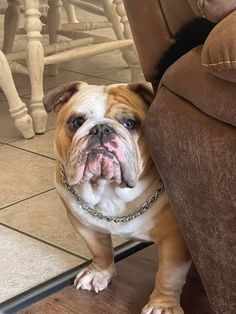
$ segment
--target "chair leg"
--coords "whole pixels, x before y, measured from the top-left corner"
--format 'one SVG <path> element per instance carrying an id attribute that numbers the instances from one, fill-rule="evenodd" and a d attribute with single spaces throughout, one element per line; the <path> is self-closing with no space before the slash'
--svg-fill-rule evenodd
<path id="1" fill-rule="evenodd" d="M 79 22 L 77 18 L 75 13 L 75 9 L 74 5 L 73 5 L 67 0 L 62 0 L 63 4 L 63 8 L 64 7 L 66 11 L 67 17 L 69 23 L 77 23 Z"/>
<path id="2" fill-rule="evenodd" d="M 20 18 L 20 5 L 21 1 L 19 0 L 8 0 L 8 6 L 5 13 L 4 20 L 4 32 L 3 49 L 2 49 L 5 54 L 11 52 L 12 52 L 14 41 Z"/>
<path id="3" fill-rule="evenodd" d="M 43 47 L 41 41 L 41 36 L 40 32 L 42 27 L 42 24 L 40 19 L 39 4 L 39 0 L 24 0 L 25 6 L 25 28 L 27 35 L 27 60 L 28 68 L 31 84 L 31 103 L 30 107 L 32 111 L 31 115 L 33 119 L 34 127 L 35 132 L 39 134 L 45 132 L 46 125 L 47 119 L 47 114 L 45 110 L 44 106 L 42 102 L 43 96 L 43 81 L 44 59 L 44 54 Z"/>
<path id="4" fill-rule="evenodd" d="M 115 33 L 118 39 L 132 39 L 132 36 L 128 20 L 123 2 L 123 0 L 104 0 L 104 8 L 105 12 L 110 11 L 108 18 L 112 24 Z M 128 47 L 122 51 L 122 55 L 124 60 L 127 64 L 130 69 L 131 73 L 131 81 L 136 81 L 140 80 L 140 75 L 141 71 L 137 54 L 134 44 L 132 47 Z M 118 15 L 118 22 L 120 17 L 120 23 L 117 22 L 117 17 Z M 114 5 L 117 15 L 114 12 Z"/>
<path id="5" fill-rule="evenodd" d="M 59 0 L 49 0 L 48 3 L 49 6 L 48 11 L 48 17 L 47 19 L 48 23 L 49 43 L 49 44 L 53 44 L 57 42 L 58 40 L 58 33 L 57 33 L 61 26 L 61 8 L 62 2 Z M 48 65 L 48 74 L 51 76 L 56 76 L 58 73 L 58 64 L 51 64 L 53 65 Z"/>
<path id="6" fill-rule="evenodd" d="M 17 92 L 12 76 L 9 65 L 6 58 L 4 54 L 0 50 L 0 66 L 1 70 L 0 75 L 0 85 L 6 97 L 9 104 L 9 111 L 11 115 L 15 121 L 15 125 L 25 138 L 31 138 L 34 136 L 33 123 L 31 117 L 27 114 L 28 110 L 25 104 L 21 100 Z"/>
<path id="7" fill-rule="evenodd" d="M 102 1 L 104 13 L 108 20 L 112 25 L 113 30 L 118 40 L 120 40 L 124 39 L 123 30 L 122 24 L 120 23 L 120 19 L 116 12 L 115 6 L 111 0 L 104 0 Z"/>

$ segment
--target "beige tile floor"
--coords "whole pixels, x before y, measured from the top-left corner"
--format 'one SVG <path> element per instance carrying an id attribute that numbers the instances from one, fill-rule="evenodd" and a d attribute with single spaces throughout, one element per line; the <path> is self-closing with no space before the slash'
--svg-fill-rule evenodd
<path id="1" fill-rule="evenodd" d="M 55 158 L 52 145 L 55 127 L 55 116 L 52 112 L 49 116 L 46 133 L 26 141 L 16 129 L 8 111 L 8 107 L 4 95 L 0 91 L 0 202 L 0 266 L 1 272 L 0 295 L 0 303 L 32 288 L 82 263 L 90 258 L 90 254 L 80 236 L 76 234 L 69 222 L 62 204 L 57 196 L 53 183 L 53 177 Z M 116 82 L 130 82 L 130 73 L 126 66 L 119 51 L 115 51 L 80 61 L 69 62 L 61 65 L 59 75 L 55 77 L 44 76 L 44 93 L 66 82 L 77 80 L 83 80 L 92 84 L 110 84 Z M 30 88 L 28 76 L 14 75 L 16 86 L 24 102 L 28 103 L 30 96 Z M 15 50 L 20 49 L 24 42 L 24 38 L 16 37 Z M 121 244 L 125 240 L 118 238 L 113 238 L 114 246 Z M 1 46 L 3 22 L 0 17 L 0 44 Z M 105 32 L 110 32 L 111 37 L 114 36 L 111 30 L 105 30 Z M 83 19 L 92 18 L 84 14 Z M 104 35 L 104 29 L 96 32 L 100 32 Z M 144 77 L 140 76 L 140 82 Z"/>

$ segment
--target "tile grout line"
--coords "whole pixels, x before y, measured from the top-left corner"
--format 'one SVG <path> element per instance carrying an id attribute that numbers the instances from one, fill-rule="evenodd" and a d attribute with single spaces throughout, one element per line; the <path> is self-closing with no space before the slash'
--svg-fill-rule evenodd
<path id="1" fill-rule="evenodd" d="M 60 70 L 64 72 L 66 72 L 78 74 L 84 76 L 84 79 L 101 78 L 102 78 L 102 77 L 90 75 L 91 74 L 87 74 L 75 71 L 66 69 L 67 68 L 60 67 Z M 44 91 L 47 91 L 55 88 L 61 85 L 62 83 L 60 82 L 56 82 L 58 83 L 52 84 L 54 85 L 48 88 L 44 88 Z M 25 94 L 24 92 L 24 95 L 20 95 L 20 97 L 22 97 L 26 99 L 26 100 L 30 100 L 31 94 L 32 93 L 28 92 Z M 103 73 L 102 75 L 107 74 L 109 73 Z M 108 72 L 110 73 L 112 72 Z M 103 79 L 105 79 L 104 77 Z"/>
<path id="2" fill-rule="evenodd" d="M 7 142 L 0 142 L 0 144 L 6 145 L 9 144 L 10 146 L 14 146 L 15 148 L 15 146 L 10 144 L 14 143 L 18 141 L 25 140 L 27 139 L 23 138 L 17 138 L 19 139 L 14 139 Z M 46 130 L 45 133 L 38 135 L 40 134 L 36 134 L 36 136 L 40 136 L 46 134 L 51 131 L 56 129 L 56 127 L 53 127 L 52 125 L 52 127 Z M 27 140 L 29 141 L 33 139 L 34 138 Z M 41 155 L 45 157 L 47 156 L 43 155 Z"/>
<path id="3" fill-rule="evenodd" d="M 56 158 L 53 158 L 39 153 L 31 151 L 27 149 L 19 147 L 18 148 L 17 146 L 10 144 L 14 142 L 10 142 L 10 143 L 5 144 L 10 147 L 14 148 L 27 152 L 32 153 L 32 154 L 47 158 L 48 159 L 55 161 L 56 161 Z"/>
<path id="4" fill-rule="evenodd" d="M 51 191 L 56 189 L 54 187 L 43 191 L 30 196 L 25 198 L 25 199 L 17 201 L 8 205 L 1 207 L 0 208 L 0 213 L 1 211 L 2 210 L 8 208 L 12 206 L 23 202 L 30 199 L 38 196 Z"/>
<path id="5" fill-rule="evenodd" d="M 99 77 L 94 75 L 88 74 L 83 73 L 75 71 L 68 69 L 67 69 L 62 66 L 61 68 L 60 66 L 60 70 L 67 72 L 78 74 L 80 74 L 86 77 L 87 78 L 99 78 Z"/>
<path id="6" fill-rule="evenodd" d="M 22 95 L 19 94 L 20 99 L 21 98 L 27 96 L 25 95 L 30 95 L 30 93 L 28 92 L 26 93 L 25 93 Z M 0 104 L 2 102 L 7 102 L 7 99 L 5 98 L 1 98 L 0 100 Z"/>
<path id="7" fill-rule="evenodd" d="M 73 252 L 66 249 L 57 245 L 47 241 L 39 238 L 35 236 L 18 229 L 6 224 L 2 222 L 0 222 L 0 225 L 12 230 L 28 237 L 38 241 L 42 243 L 52 247 L 69 254 L 79 258 L 83 260 L 84 261 L 88 261 L 89 259 Z"/>
<path id="8" fill-rule="evenodd" d="M 88 75 L 80 72 L 78 72 L 71 70 L 65 70 L 62 68 L 65 71 L 67 71 L 71 73 L 80 74 L 85 76 L 89 76 L 87 77 L 91 79 L 97 78 L 95 79 L 101 79 L 113 82 L 117 82 L 117 80 L 113 80 L 108 78 L 102 77 L 102 75 L 105 75 L 113 73 L 113 71 L 101 74 L 101 76 L 92 75 Z M 122 69 L 126 69 L 125 67 Z"/>

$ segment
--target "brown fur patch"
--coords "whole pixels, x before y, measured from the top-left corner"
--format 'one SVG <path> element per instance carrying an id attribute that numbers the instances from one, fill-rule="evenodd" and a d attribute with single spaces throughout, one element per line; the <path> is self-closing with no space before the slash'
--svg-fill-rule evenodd
<path id="1" fill-rule="evenodd" d="M 46 110 L 47 112 L 51 112 L 53 110 L 57 113 L 59 112 L 63 105 L 67 103 L 67 102 L 71 97 L 71 96 L 79 90 L 79 85 L 82 83 L 78 81 L 75 81 L 68 84 L 63 85 L 50 92 L 43 98 L 43 102 Z"/>
<path id="2" fill-rule="evenodd" d="M 108 114 L 111 109 L 111 107 L 115 104 L 119 103 L 128 105 L 129 108 L 136 112 L 144 119 L 147 113 L 148 109 L 146 102 L 135 93 L 129 90 L 126 86 L 122 85 L 120 86 L 108 89 L 108 94 L 112 96 L 115 101 L 116 102 L 112 102 L 108 101 L 106 108 L 106 114 Z"/>
<path id="3" fill-rule="evenodd" d="M 65 160 L 67 157 L 69 148 L 71 144 L 74 133 L 70 132 L 67 126 L 67 120 L 68 118 L 71 114 L 71 106 L 66 104 L 60 111 L 58 114 L 57 119 L 57 129 L 55 138 L 55 142 L 59 155 Z"/>
<path id="4" fill-rule="evenodd" d="M 145 85 L 141 83 L 132 83 L 127 85 L 127 89 L 128 89 L 132 92 L 136 94 L 145 101 L 145 103 L 149 105 L 149 107 L 154 99 L 154 94 L 152 90 L 150 89 Z"/>
<path id="5" fill-rule="evenodd" d="M 108 101 L 106 107 L 106 111 L 105 115 L 108 117 L 113 117 L 117 114 L 121 114 L 121 109 L 125 115 L 125 110 L 127 110 L 127 115 L 130 116 L 130 112 L 134 113 L 133 114 L 134 118 L 136 118 L 142 123 L 146 116 L 149 108 L 149 104 L 147 104 L 144 98 L 139 96 L 138 94 L 130 90 L 128 87 L 123 85 L 108 89 L 108 93 L 111 97 L 108 97 Z M 152 161 L 144 140 L 142 128 L 140 125 L 140 129 L 136 136 L 136 139 L 140 150 L 141 158 L 143 162 L 143 168 L 144 170 L 141 177 L 143 177 L 152 165 Z M 116 104 L 119 103 L 119 106 Z"/>

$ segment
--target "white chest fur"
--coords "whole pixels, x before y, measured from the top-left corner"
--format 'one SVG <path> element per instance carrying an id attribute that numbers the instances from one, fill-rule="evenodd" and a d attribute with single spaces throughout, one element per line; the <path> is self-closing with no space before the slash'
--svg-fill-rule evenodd
<path id="1" fill-rule="evenodd" d="M 72 194 L 59 182 L 55 182 L 57 190 L 65 202 L 75 218 L 76 218 L 84 225 L 91 229 L 102 232 L 108 233 L 130 239 L 145 241 L 149 241 L 151 240 L 149 235 L 150 231 L 158 222 L 158 213 L 168 201 L 166 194 L 164 193 L 158 198 L 146 212 L 138 217 L 127 222 L 122 222 L 116 223 L 113 221 L 107 221 L 94 216 L 84 210 Z M 95 208 L 99 206 L 100 211 L 103 215 L 118 216 L 126 215 L 135 211 L 135 210 L 140 204 L 136 204 L 136 202 L 132 202 L 134 207 L 121 212 L 119 208 L 125 208 L 126 204 L 123 200 L 116 195 L 112 190 L 106 189 L 106 193 L 104 193 L 101 199 Z M 147 194 L 147 198 L 151 196 Z"/>

